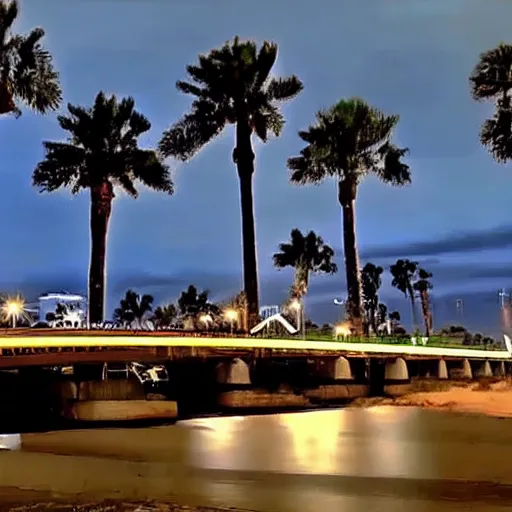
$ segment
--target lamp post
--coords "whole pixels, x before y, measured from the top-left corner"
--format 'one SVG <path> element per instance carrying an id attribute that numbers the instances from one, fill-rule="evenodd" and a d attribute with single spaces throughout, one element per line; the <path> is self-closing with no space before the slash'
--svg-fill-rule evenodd
<path id="1" fill-rule="evenodd" d="M 212 322 L 212 318 L 211 316 L 207 314 L 204 314 L 199 317 L 200 322 L 202 322 L 207 330 L 208 330 L 211 320 Z"/>
<path id="2" fill-rule="evenodd" d="M 234 324 L 236 320 L 237 322 L 238 314 L 236 310 L 230 309 L 225 312 L 225 316 L 228 321 L 230 322 L 231 334 L 232 336 L 234 332 Z"/>

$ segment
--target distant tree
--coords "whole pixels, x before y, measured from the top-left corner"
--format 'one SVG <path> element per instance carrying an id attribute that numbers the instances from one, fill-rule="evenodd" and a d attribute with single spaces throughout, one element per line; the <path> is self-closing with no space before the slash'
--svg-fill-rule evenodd
<path id="1" fill-rule="evenodd" d="M 333 274 L 337 272 L 337 265 L 332 261 L 334 257 L 334 252 L 332 248 L 324 243 L 323 239 L 312 231 L 304 235 L 297 229 L 292 229 L 290 236 L 290 242 L 279 244 L 279 252 L 273 255 L 274 266 L 279 269 L 291 267 L 295 270 L 294 284 L 293 288 L 296 298 L 301 299 L 307 293 L 309 286 L 309 279 L 311 274 Z"/>
<path id="2" fill-rule="evenodd" d="M 222 305 L 223 309 L 236 311 L 238 316 L 237 319 L 238 328 L 245 332 L 249 331 L 248 330 L 247 297 L 244 291 L 241 291 L 233 297 L 229 299 Z"/>
<path id="3" fill-rule="evenodd" d="M 382 283 L 381 276 L 383 272 L 383 268 L 372 263 L 368 263 L 362 268 L 361 276 L 363 303 L 366 314 L 368 327 L 371 326 L 375 334 L 377 331 L 377 311 L 379 303 L 379 298 L 378 293 Z"/>
<path id="4" fill-rule="evenodd" d="M 338 199 L 343 213 L 343 239 L 348 297 L 347 308 L 350 321 L 356 336 L 363 332 L 363 311 L 360 266 L 356 238 L 356 225 L 355 204 L 358 187 L 367 175 L 373 174 L 385 183 L 398 186 L 410 183 L 411 175 L 409 168 L 402 160 L 409 150 L 400 148 L 391 143 L 393 131 L 399 120 L 398 116 L 388 116 L 357 97 L 347 100 L 342 100 L 329 109 L 316 113 L 316 122 L 305 131 L 299 132 L 299 136 L 306 144 L 299 156 L 288 159 L 288 167 L 291 171 L 291 181 L 299 185 L 318 184 L 328 178 L 334 178 L 337 182 Z"/>
<path id="5" fill-rule="evenodd" d="M 408 297 L 410 301 L 411 307 L 413 326 L 413 331 L 417 325 L 416 305 L 413 284 L 415 280 L 418 269 L 418 262 L 415 262 L 408 259 L 399 259 L 396 263 L 390 266 L 390 270 L 392 277 L 392 286 L 396 288 L 404 294 L 406 298 Z"/>
<path id="6" fill-rule="evenodd" d="M 141 296 L 130 288 L 126 293 L 124 298 L 120 302 L 120 306 L 114 310 L 114 320 L 135 329 L 141 329 L 145 320 L 147 319 L 152 311 L 152 306 L 154 299 L 151 295 L 145 294 Z"/>
<path id="7" fill-rule="evenodd" d="M 12 29 L 19 13 L 19 5 L 16 0 L 0 0 L 0 114 L 13 114 L 17 116 L 21 115 L 21 110 L 17 104 L 18 100 L 34 111 L 42 114 L 57 110 L 60 105 L 62 97 L 58 73 L 55 71 L 50 53 L 42 46 L 41 41 L 45 34 L 43 28 L 35 28 L 25 35 L 13 34 Z"/>
<path id="8" fill-rule="evenodd" d="M 68 104 L 69 116 L 58 116 L 59 127 L 71 134 L 67 142 L 44 142 L 45 159 L 38 164 L 33 174 L 33 184 L 43 192 L 52 192 L 68 187 L 73 195 L 86 188 L 90 193 L 90 220 L 91 252 L 89 272 L 89 295 L 88 314 L 90 323 L 101 323 L 104 318 L 105 279 L 105 266 L 108 228 L 113 203 L 115 186 L 122 188 L 127 194 L 135 198 L 139 195 L 134 185 L 137 181 L 155 190 L 173 194 L 173 186 L 167 166 L 162 163 L 155 151 L 138 148 L 138 138 L 150 129 L 151 124 L 144 116 L 135 110 L 133 98 L 125 98 L 120 101 L 114 96 L 108 98 L 100 91 L 91 109 Z"/>
<path id="9" fill-rule="evenodd" d="M 232 157 L 237 168 L 240 185 L 240 193 L 242 220 L 244 287 L 248 302 L 249 328 L 257 324 L 259 315 L 258 283 L 253 202 L 253 180 L 255 155 L 252 144 L 253 133 L 263 142 L 267 142 L 271 134 L 279 136 L 284 125 L 284 118 L 279 107 L 282 102 L 292 99 L 302 90 L 302 82 L 295 76 L 280 79 L 271 75 L 276 61 L 278 45 L 264 41 L 259 49 L 254 41 L 241 42 L 236 36 L 233 41 L 200 57 L 197 65 L 186 66 L 190 82 L 176 82 L 178 90 L 195 97 L 191 111 L 164 133 L 160 143 L 162 155 L 175 157 L 187 161 L 209 142 L 220 134 L 226 125 L 235 124 L 235 146 Z"/>
<path id="10" fill-rule="evenodd" d="M 158 306 L 154 311 L 152 318 L 156 329 L 163 329 L 171 327 L 175 323 L 177 319 L 178 314 L 177 307 L 173 304 L 170 304 L 162 306 Z"/>
<path id="11" fill-rule="evenodd" d="M 378 322 L 380 325 L 386 322 L 388 318 L 388 309 L 385 303 L 379 303 L 378 306 Z"/>
<path id="12" fill-rule="evenodd" d="M 476 333 L 473 335 L 472 344 L 475 345 L 480 345 L 483 343 L 484 337 L 481 333 Z"/>
<path id="13" fill-rule="evenodd" d="M 183 316 L 195 317 L 200 314 L 220 315 L 220 308 L 209 301 L 209 290 L 203 290 L 200 293 L 194 285 L 190 285 L 186 290 L 182 292 L 178 300 L 178 307 L 179 313 Z"/>
<path id="14" fill-rule="evenodd" d="M 400 322 L 401 318 L 400 313 L 397 311 L 391 311 L 389 315 L 389 319 L 396 322 Z"/>
<path id="15" fill-rule="evenodd" d="M 418 268 L 417 279 L 413 285 L 414 290 L 419 292 L 425 328 L 425 334 L 427 337 L 431 335 L 432 329 L 432 319 L 429 293 L 433 286 L 430 280 L 433 276 L 432 274 L 421 268 Z"/>
<path id="16" fill-rule="evenodd" d="M 83 326 L 84 320 L 82 315 L 81 306 L 79 303 L 57 303 L 56 308 L 54 312 L 48 312 L 45 319 L 55 327 L 72 327 L 77 328 Z"/>
<path id="17" fill-rule="evenodd" d="M 470 77 L 471 92 L 474 99 L 478 101 L 489 100 L 494 101 L 494 116 L 483 123 L 480 133 L 480 141 L 488 150 L 497 162 L 504 163 L 512 159 L 512 111 L 511 104 L 512 78 L 512 45 L 501 43 L 495 48 L 482 53 Z"/>

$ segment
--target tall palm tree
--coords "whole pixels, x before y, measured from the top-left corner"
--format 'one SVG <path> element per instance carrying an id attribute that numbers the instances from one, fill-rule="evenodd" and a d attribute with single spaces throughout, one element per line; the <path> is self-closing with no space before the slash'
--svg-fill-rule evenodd
<path id="1" fill-rule="evenodd" d="M 416 305 L 413 284 L 416 280 L 418 269 L 418 262 L 412 261 L 408 259 L 399 259 L 396 263 L 390 266 L 390 272 L 392 276 L 392 286 L 396 288 L 404 294 L 406 298 L 409 298 L 411 306 L 413 329 L 415 329 L 417 325 Z"/>
<path id="2" fill-rule="evenodd" d="M 414 290 L 419 292 L 425 328 L 425 335 L 429 337 L 432 330 L 432 319 L 429 296 L 429 292 L 433 287 L 432 283 L 429 281 L 433 276 L 433 274 L 419 267 L 417 275 L 418 279 L 414 282 L 413 286 Z"/>
<path id="3" fill-rule="evenodd" d="M 342 208 L 343 216 L 343 236 L 348 296 L 347 303 L 347 310 L 354 329 L 357 334 L 362 334 L 362 302 L 360 268 L 356 238 L 355 204 L 358 186 L 367 174 L 374 174 L 383 182 L 398 186 L 410 183 L 411 175 L 409 168 L 402 160 L 409 150 L 399 148 L 391 143 L 391 137 L 399 116 L 388 116 L 360 99 L 354 98 L 341 101 L 328 110 L 320 111 L 316 114 L 316 122 L 305 131 L 299 132 L 300 138 L 307 144 L 298 157 L 288 159 L 288 166 L 291 171 L 291 182 L 298 184 L 317 184 L 330 177 L 334 178 L 338 185 L 338 200 Z"/>
<path id="4" fill-rule="evenodd" d="M 365 309 L 367 316 L 367 325 L 372 327 L 375 334 L 377 331 L 377 313 L 379 305 L 379 297 L 378 293 L 382 283 L 381 277 L 383 272 L 383 268 L 372 263 L 367 263 L 363 268 L 361 273 L 362 287 L 364 309 Z"/>
<path id="5" fill-rule="evenodd" d="M 497 162 L 504 163 L 512 158 L 512 111 L 510 95 L 512 90 L 512 45 L 502 43 L 495 48 L 481 54 L 478 62 L 470 76 L 471 94 L 476 101 L 493 100 L 495 109 L 493 117 L 483 123 L 480 134 L 481 143 L 486 147 Z"/>
<path id="6" fill-rule="evenodd" d="M 62 96 L 59 81 L 59 75 L 54 69 L 51 54 L 42 46 L 41 41 L 45 34 L 43 28 L 35 28 L 25 35 L 13 34 L 12 27 L 19 14 L 19 6 L 17 0 L 0 0 L 0 114 L 8 114 L 12 113 L 17 116 L 22 114 L 17 102 L 21 102 L 37 113 L 43 113 L 56 110 L 60 105 Z"/>
<path id="7" fill-rule="evenodd" d="M 176 306 L 172 304 L 162 306 L 158 306 L 155 310 L 153 314 L 152 319 L 157 329 L 163 329 L 171 327 L 177 319 L 178 312 Z"/>
<path id="8" fill-rule="evenodd" d="M 227 43 L 219 49 L 212 50 L 208 55 L 200 55 L 198 64 L 186 67 L 190 82 L 179 81 L 176 85 L 181 92 L 194 96 L 191 111 L 164 133 L 159 146 L 163 155 L 177 158 L 183 161 L 189 160 L 203 147 L 222 132 L 226 125 L 235 124 L 235 145 L 232 155 L 239 176 L 242 225 L 243 251 L 244 285 L 248 303 L 249 327 L 253 327 L 258 321 L 259 307 L 255 229 L 254 220 L 253 195 L 254 153 L 251 139 L 253 134 L 266 143 L 271 134 L 278 137 L 285 122 L 279 108 L 279 104 L 296 96 L 302 89 L 302 84 L 297 77 L 279 78 L 269 77 L 276 61 L 278 49 L 276 44 L 264 42 L 258 51 L 256 43 L 252 41 L 242 42 L 236 36 L 233 41 Z"/>
<path id="9" fill-rule="evenodd" d="M 58 116 L 60 127 L 70 133 L 67 142 L 44 142 L 46 158 L 38 164 L 33 174 L 33 184 L 43 192 L 53 192 L 61 188 L 69 188 L 74 195 L 84 188 L 90 191 L 90 214 L 91 254 L 89 272 L 89 296 L 88 319 L 90 323 L 99 323 L 104 319 L 105 265 L 108 227 L 114 196 L 114 188 L 118 186 L 135 199 L 138 195 L 135 183 L 140 182 L 150 188 L 172 195 L 173 186 L 167 166 L 162 163 L 155 151 L 139 148 L 137 139 L 149 130 L 151 125 L 148 119 L 134 109 L 134 100 L 130 97 L 117 100 L 116 96 L 107 97 L 100 91 L 91 109 L 68 104 L 69 116 Z"/>
<path id="10" fill-rule="evenodd" d="M 333 274 L 337 272 L 337 265 L 332 261 L 334 257 L 334 252 L 332 248 L 324 243 L 323 239 L 312 231 L 305 235 L 298 229 L 292 229 L 290 236 L 290 242 L 279 244 L 279 252 L 273 255 L 274 266 L 279 269 L 291 267 L 295 270 L 294 287 L 297 299 L 301 299 L 308 291 L 310 274 Z"/>
<path id="11" fill-rule="evenodd" d="M 146 294 L 141 296 L 130 288 L 126 293 L 124 298 L 120 302 L 120 306 L 114 310 L 114 320 L 120 322 L 138 330 L 142 327 L 144 321 L 152 311 L 152 305 L 154 300 L 153 296 Z"/>

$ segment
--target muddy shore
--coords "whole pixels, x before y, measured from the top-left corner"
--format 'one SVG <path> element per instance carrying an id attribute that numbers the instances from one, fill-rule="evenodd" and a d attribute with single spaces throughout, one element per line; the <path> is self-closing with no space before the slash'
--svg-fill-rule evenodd
<path id="1" fill-rule="evenodd" d="M 387 398 L 365 398 L 357 399 L 350 403 L 348 407 L 367 407 L 386 406 L 419 407 L 427 409 L 436 409 L 461 413 L 480 414 L 495 417 L 512 418 L 512 380 L 500 380 L 496 381 L 483 379 L 478 382 L 465 383 L 461 382 L 426 382 L 412 383 L 410 392 L 399 397 Z"/>

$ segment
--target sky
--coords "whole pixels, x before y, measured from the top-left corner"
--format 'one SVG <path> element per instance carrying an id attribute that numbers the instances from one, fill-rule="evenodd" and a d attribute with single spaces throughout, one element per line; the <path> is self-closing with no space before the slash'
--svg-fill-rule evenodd
<path id="1" fill-rule="evenodd" d="M 509 40 L 512 3 L 496 0 L 344 0 L 292 0 L 248 2 L 237 0 L 190 0 L 186 2 L 166 0 L 21 0 L 21 15 L 15 31 L 22 32 L 41 25 L 46 31 L 45 42 L 60 72 L 64 96 L 63 113 L 68 102 L 89 106 L 99 91 L 134 97 L 137 109 L 150 119 L 153 128 L 141 142 L 148 147 L 156 145 L 163 131 L 189 109 L 190 98 L 176 91 L 175 81 L 186 78 L 184 67 L 236 35 L 258 41 L 271 40 L 280 45 L 276 75 L 297 74 L 304 83 L 304 92 L 284 106 L 286 125 L 281 138 L 256 146 L 255 206 L 262 305 L 282 302 L 292 279 L 291 272 L 273 270 L 271 257 L 280 242 L 286 241 L 292 228 L 317 231 L 336 251 L 341 270 L 335 277 L 313 277 L 307 308 L 317 321 L 333 321 L 338 313 L 332 299 L 346 294 L 342 262 L 341 215 L 334 182 L 301 188 L 290 185 L 286 159 L 299 153 L 302 145 L 297 132 L 312 123 L 316 111 L 344 98 L 359 96 L 390 114 L 400 114 L 395 141 L 409 148 L 413 183 L 407 188 L 391 188 L 370 177 L 361 185 L 357 201 L 357 230 L 362 262 L 372 261 L 386 267 L 399 257 L 413 257 L 433 273 L 434 299 L 444 303 L 446 321 L 455 314 L 455 297 L 488 304 L 486 318 L 477 306 L 468 321 L 484 327 L 495 321 L 498 288 L 512 286 L 512 224 L 511 215 L 512 168 L 496 164 L 478 141 L 479 126 L 491 111 L 490 105 L 476 103 L 470 98 L 468 77 L 481 52 Z M 154 295 L 158 302 L 174 300 L 189 283 L 211 290 L 213 299 L 226 298 L 242 288 L 240 216 L 237 174 L 231 160 L 234 133 L 229 129 L 188 164 L 170 162 L 177 191 L 172 198 L 142 189 L 138 201 L 119 194 L 114 203 L 108 246 L 108 307 L 111 311 L 127 288 Z M 20 119 L 1 118 L 0 211 L 4 235 L 0 259 L 0 287 L 8 291 L 22 291 L 28 298 L 49 290 L 85 291 L 89 258 L 88 194 L 72 197 L 67 190 L 44 196 L 31 186 L 31 172 L 43 156 L 42 140 L 61 140 L 65 137 L 53 114 L 43 117 L 25 111 Z M 404 301 L 385 276 L 382 297 L 407 315 Z"/>

